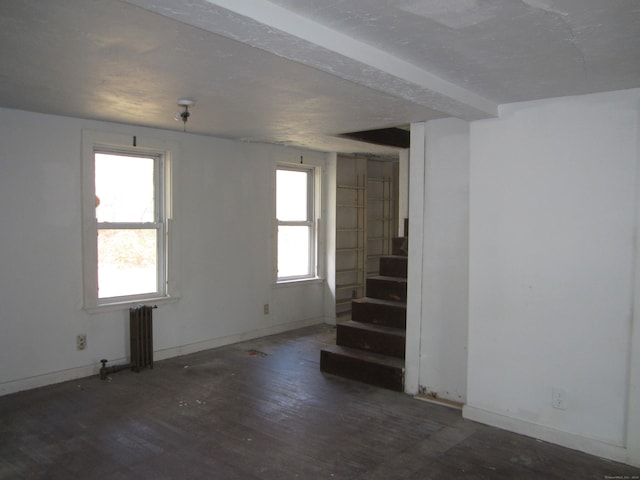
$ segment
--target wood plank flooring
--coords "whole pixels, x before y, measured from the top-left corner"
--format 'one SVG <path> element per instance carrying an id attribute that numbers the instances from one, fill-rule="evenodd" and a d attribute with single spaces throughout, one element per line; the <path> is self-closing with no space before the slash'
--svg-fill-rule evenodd
<path id="1" fill-rule="evenodd" d="M 138 373 L 120 371 L 103 382 L 97 376 L 0 397 L 0 479 L 347 479 L 351 480 L 436 479 L 603 479 L 614 476 L 640 477 L 640 470 L 461 419 L 459 411 L 416 400 L 409 396 L 319 372 L 320 347 L 335 344 L 335 328 L 323 325 L 154 363 L 156 368 Z"/>

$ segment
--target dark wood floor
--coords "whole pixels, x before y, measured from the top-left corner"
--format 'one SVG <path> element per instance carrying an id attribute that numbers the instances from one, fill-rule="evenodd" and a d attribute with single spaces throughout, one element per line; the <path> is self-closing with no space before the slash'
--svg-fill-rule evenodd
<path id="1" fill-rule="evenodd" d="M 319 370 L 319 348 L 335 341 L 335 330 L 328 326 L 319 326 L 155 363 L 155 369 L 136 373 L 123 370 L 104 382 L 95 377 L 0 397 L 0 478 L 95 479 L 369 479 L 604 479 L 608 476 L 640 476 L 640 470 L 464 420 L 458 411 L 415 400 L 409 396 L 322 374 Z"/>

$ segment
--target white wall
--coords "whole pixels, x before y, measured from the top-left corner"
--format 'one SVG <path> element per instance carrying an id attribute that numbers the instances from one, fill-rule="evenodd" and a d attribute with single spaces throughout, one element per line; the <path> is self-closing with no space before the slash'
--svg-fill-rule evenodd
<path id="1" fill-rule="evenodd" d="M 467 417 L 618 460 L 639 464 L 638 446 L 628 433 L 638 429 L 637 379 L 630 379 L 631 357 L 638 361 L 638 354 L 630 349 L 638 334 L 633 310 L 634 274 L 634 237 L 637 233 L 637 211 L 639 146 L 638 124 L 640 89 L 621 92 L 555 99 L 501 106 L 499 119 L 471 123 L 471 169 L 469 343 Z M 552 409 L 551 399 L 554 386 L 567 391 L 567 410 Z"/>
<path id="2" fill-rule="evenodd" d="M 302 153 L 306 164 L 326 165 L 326 154 L 264 145 L 247 144 L 171 131 L 163 131 L 10 110 L 0 109 L 0 394 L 96 373 L 101 358 L 121 362 L 128 354 L 128 310 L 120 310 L 90 314 L 82 309 L 81 178 L 81 129 L 164 137 L 180 144 L 175 168 L 174 225 L 179 254 L 177 260 L 181 297 L 178 302 L 162 306 L 154 312 L 156 360 L 324 320 L 325 282 L 312 282 L 303 286 L 273 286 L 274 257 L 273 194 L 276 161 L 298 161 Z M 88 348 L 77 352 L 74 337 L 82 332 L 88 335 Z M 263 315 L 263 303 L 270 303 L 270 315 Z"/>
<path id="3" fill-rule="evenodd" d="M 407 368 L 409 372 L 407 384 L 409 393 L 424 392 L 438 397 L 463 403 L 466 399 L 467 369 L 469 206 L 469 122 L 449 118 L 412 125 L 411 179 L 410 228 L 410 266 L 409 271 Z"/>
<path id="4" fill-rule="evenodd" d="M 407 394 L 419 394 L 420 386 L 421 346 L 422 339 L 421 332 L 423 323 L 422 310 L 422 297 L 424 241 L 425 182 L 426 152 L 426 122 L 411 123 L 410 137 L 408 202 L 409 224 L 408 267 L 406 328 L 405 369 L 404 387 Z"/>
<path id="5" fill-rule="evenodd" d="M 444 119 L 426 122 L 426 166 L 425 170 L 424 245 L 422 294 L 422 312 L 420 385 L 422 389 L 441 398 L 464 403 L 466 399 L 467 369 L 467 354 L 469 255 L 469 123 L 456 119 Z"/>

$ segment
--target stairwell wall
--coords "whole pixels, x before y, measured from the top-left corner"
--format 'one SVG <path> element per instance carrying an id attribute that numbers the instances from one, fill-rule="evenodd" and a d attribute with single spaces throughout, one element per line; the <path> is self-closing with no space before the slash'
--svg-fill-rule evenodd
<path id="1" fill-rule="evenodd" d="M 428 393 L 434 394 L 438 397 L 462 403 L 466 402 L 469 256 L 469 123 L 461 120 L 450 118 L 426 122 L 426 147 L 424 229 L 423 290 L 423 325 L 421 333 L 422 350 L 420 374 L 420 385 Z"/>
<path id="2" fill-rule="evenodd" d="M 407 385 L 410 393 L 422 392 L 441 398 L 463 403 L 466 399 L 467 369 L 469 200 L 469 122 L 449 118 L 413 125 L 410 189 L 421 190 L 420 196 L 414 190 L 410 206 L 410 263 L 408 311 L 408 341 L 415 343 L 414 336 L 420 344 L 408 349 L 407 368 L 409 372 Z M 424 143 L 423 158 L 416 158 L 415 145 Z M 424 163 L 422 177 L 418 178 L 414 169 L 420 162 Z M 413 260 L 420 257 L 416 253 L 422 254 L 421 264 L 416 268 Z M 412 253 L 412 245 L 422 251 Z M 417 375 L 412 373 L 417 366 Z"/>

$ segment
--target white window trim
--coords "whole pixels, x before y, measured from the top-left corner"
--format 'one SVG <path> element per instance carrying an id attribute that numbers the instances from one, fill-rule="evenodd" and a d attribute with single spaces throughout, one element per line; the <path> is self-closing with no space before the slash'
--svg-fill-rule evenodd
<path id="1" fill-rule="evenodd" d="M 275 178 L 279 169 L 298 171 L 306 171 L 311 172 L 310 182 L 308 186 L 311 190 L 310 197 L 310 204 L 308 204 L 308 214 L 311 220 L 305 221 L 279 221 L 274 214 L 275 221 L 274 223 L 275 235 L 275 263 L 274 267 L 275 275 L 275 282 L 277 285 L 298 284 L 305 282 L 313 282 L 320 279 L 319 260 L 319 227 L 321 208 L 321 169 L 313 165 L 306 165 L 278 162 L 274 174 L 274 212 L 276 212 L 277 184 Z M 310 274 L 302 276 L 278 277 L 278 229 L 279 225 L 308 225 L 311 229 L 309 265 Z"/>
<path id="2" fill-rule="evenodd" d="M 83 291 L 84 309 L 91 313 L 101 311 L 126 308 L 143 302 L 164 303 L 172 302 L 178 299 L 174 236 L 172 235 L 173 225 L 173 217 L 172 198 L 174 193 L 172 180 L 175 170 L 178 147 L 175 142 L 149 137 L 139 137 L 127 134 L 82 130 L 82 230 L 83 252 Z M 164 223 L 162 235 L 164 258 L 162 269 L 159 276 L 165 280 L 164 288 L 160 288 L 161 294 L 148 294 L 102 299 L 98 299 L 97 229 L 98 225 L 95 213 L 95 159 L 94 155 L 96 150 L 108 153 L 118 153 L 138 155 L 162 156 L 162 171 L 160 180 L 163 184 L 164 203 L 160 206 L 164 212 Z"/>

